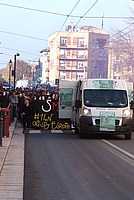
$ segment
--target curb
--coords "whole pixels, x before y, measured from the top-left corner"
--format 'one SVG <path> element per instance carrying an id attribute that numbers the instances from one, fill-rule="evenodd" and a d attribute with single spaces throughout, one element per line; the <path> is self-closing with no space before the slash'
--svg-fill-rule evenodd
<path id="1" fill-rule="evenodd" d="M 11 142 L 14 132 L 16 126 L 17 120 L 9 126 L 9 137 L 3 138 L 2 139 L 2 146 L 0 148 L 0 153 L 2 154 L 0 158 L 0 174 L 1 174 L 6 158 L 6 157 L 8 153 Z"/>

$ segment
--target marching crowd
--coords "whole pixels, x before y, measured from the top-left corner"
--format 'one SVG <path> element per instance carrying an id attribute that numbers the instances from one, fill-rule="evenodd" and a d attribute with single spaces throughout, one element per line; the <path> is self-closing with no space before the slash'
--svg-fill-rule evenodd
<path id="1" fill-rule="evenodd" d="M 59 92 L 57 88 L 56 90 L 46 89 L 37 91 L 25 90 L 22 91 L 22 90 L 18 88 L 15 90 L 6 90 L 4 89 L 0 90 L 0 108 L 6 108 L 10 109 L 10 115 L 11 121 L 14 121 L 14 118 L 17 117 L 17 120 L 22 124 L 23 128 L 23 133 L 27 133 L 26 132 L 31 126 L 31 120 L 32 106 L 31 108 L 32 101 L 37 100 L 42 100 L 46 101 L 47 99 L 51 99 L 54 101 L 58 102 L 59 94 Z"/>

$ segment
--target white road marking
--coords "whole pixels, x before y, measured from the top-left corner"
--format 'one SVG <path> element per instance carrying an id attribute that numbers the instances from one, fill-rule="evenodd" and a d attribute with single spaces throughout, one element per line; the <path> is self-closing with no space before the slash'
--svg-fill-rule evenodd
<path id="1" fill-rule="evenodd" d="M 41 130 L 30 130 L 29 133 L 41 133 Z"/>
<path id="2" fill-rule="evenodd" d="M 128 156 L 133 159 L 134 159 L 134 155 L 128 152 L 113 144 L 105 140 L 102 140 L 103 142 L 109 145 L 115 149 L 119 151 L 127 156 Z"/>
<path id="3" fill-rule="evenodd" d="M 51 133 L 63 133 L 63 131 L 61 130 L 51 130 Z"/>

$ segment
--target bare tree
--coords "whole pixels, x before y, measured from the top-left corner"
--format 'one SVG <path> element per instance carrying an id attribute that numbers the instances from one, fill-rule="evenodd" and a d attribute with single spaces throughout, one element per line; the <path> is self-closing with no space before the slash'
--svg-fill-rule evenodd
<path id="1" fill-rule="evenodd" d="M 127 81 L 133 81 L 134 79 L 134 40 L 134 17 L 130 18 L 129 18 L 127 22 L 129 25 L 125 28 L 122 30 L 116 30 L 113 37 L 111 37 L 110 43 L 110 47 L 111 51 L 114 56 L 112 56 L 113 60 L 112 65 L 113 63 L 112 69 L 113 67 L 113 71 L 114 77 L 121 79 L 125 79 Z M 134 15 L 134 10 L 133 13 Z"/>

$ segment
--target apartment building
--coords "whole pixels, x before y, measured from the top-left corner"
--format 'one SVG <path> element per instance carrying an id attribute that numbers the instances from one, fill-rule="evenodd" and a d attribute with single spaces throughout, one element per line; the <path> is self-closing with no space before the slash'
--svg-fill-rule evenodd
<path id="1" fill-rule="evenodd" d="M 63 79 L 80 80 L 84 78 L 108 78 L 108 50 L 106 47 L 109 37 L 107 33 L 102 30 L 95 27 L 89 26 L 84 26 L 76 30 L 73 26 L 68 26 L 66 30 L 62 32 L 56 32 L 49 36 L 48 41 L 48 48 L 41 51 L 41 55 L 42 69 L 44 68 L 42 75 L 45 81 L 46 80 L 53 84 L 58 83 L 59 79 Z"/>

